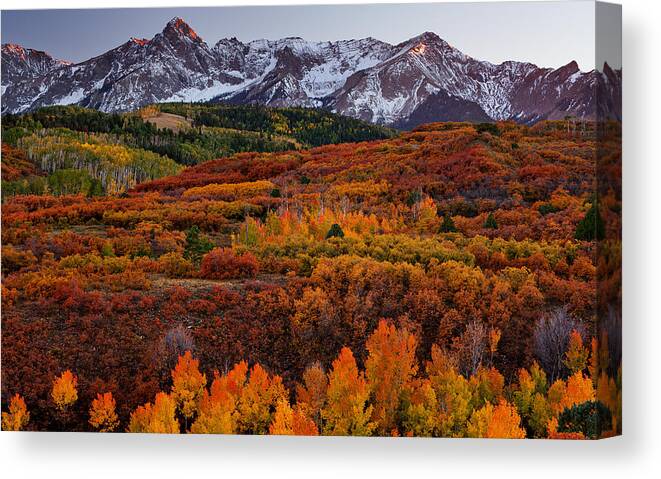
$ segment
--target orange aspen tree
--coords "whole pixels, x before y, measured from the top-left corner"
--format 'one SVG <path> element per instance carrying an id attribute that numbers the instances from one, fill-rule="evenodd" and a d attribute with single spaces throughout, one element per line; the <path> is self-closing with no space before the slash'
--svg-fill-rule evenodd
<path id="1" fill-rule="evenodd" d="M 278 435 L 303 435 L 314 436 L 318 435 L 318 430 L 313 420 L 307 417 L 303 411 L 297 407 L 293 409 L 286 399 L 280 399 L 278 403 L 273 420 L 269 428 L 269 434 Z"/>
<path id="2" fill-rule="evenodd" d="M 588 349 L 584 347 L 582 338 L 579 332 L 575 330 L 573 330 L 570 335 L 568 348 L 565 354 L 564 364 L 570 371 L 572 375 L 585 369 L 589 353 Z"/>
<path id="3" fill-rule="evenodd" d="M 128 432 L 137 433 L 158 433 L 175 434 L 180 432 L 180 426 L 175 416 L 176 404 L 174 400 L 166 393 L 160 392 L 156 395 L 154 403 L 148 403 L 143 406 L 139 406 L 131 415 L 128 430 Z"/>
<path id="4" fill-rule="evenodd" d="M 25 401 L 19 394 L 15 394 L 10 401 L 9 408 L 9 412 L 2 412 L 1 419 L 2 431 L 20 431 L 26 426 L 29 421 L 30 417 Z"/>
<path id="5" fill-rule="evenodd" d="M 90 410 L 90 417 L 89 422 L 94 428 L 100 432 L 111 432 L 115 430 L 119 424 L 118 416 L 115 411 L 116 404 L 111 392 L 107 392 L 102 394 L 98 393 L 96 398 L 92 402 Z"/>
<path id="6" fill-rule="evenodd" d="M 306 369 L 303 374 L 303 384 L 297 386 L 297 405 L 306 412 L 306 414 L 314 420 L 318 428 L 321 428 L 321 411 L 326 403 L 328 384 L 328 378 L 320 364 L 316 363 Z"/>
<path id="7" fill-rule="evenodd" d="M 328 398 L 326 406 L 322 412 L 322 416 L 325 421 L 324 428 L 324 434 L 331 435 L 360 435 L 365 436 L 370 435 L 374 428 L 374 424 L 369 421 L 372 414 L 372 406 L 366 405 L 369 398 L 369 387 L 363 375 L 358 369 L 354 356 L 349 348 L 343 347 L 338 358 L 332 362 L 332 369 L 329 374 Z"/>
<path id="8" fill-rule="evenodd" d="M 66 370 L 58 377 L 54 379 L 51 393 L 51 397 L 59 411 L 65 413 L 69 406 L 76 402 L 78 398 L 77 385 L 77 377 L 70 370 Z"/>
<path id="9" fill-rule="evenodd" d="M 226 375 L 220 376 L 218 372 L 214 373 L 214 377 L 209 394 L 204 390 L 200 402 L 199 413 L 191 428 L 191 433 L 212 434 L 232 434 L 236 432 L 238 419 L 236 409 L 237 403 L 247 379 L 248 365 L 244 360 L 234 366 Z"/>
<path id="10" fill-rule="evenodd" d="M 414 336 L 406 331 L 396 329 L 394 325 L 389 325 L 382 319 L 377 328 L 367 341 L 366 346 L 369 354 L 365 364 L 367 381 L 374 399 L 373 418 L 380 434 L 386 434 L 397 428 L 396 417 L 399 408 L 402 391 L 406 388 L 417 371 L 415 352 L 416 352 L 416 340 Z"/>
<path id="11" fill-rule="evenodd" d="M 517 409 L 502 398 L 495 407 L 490 403 L 485 404 L 481 409 L 475 411 L 471 417 L 468 426 L 468 437 L 499 438 L 521 439 L 525 438 L 525 430 L 520 427 L 520 418 L 516 410 Z"/>
<path id="12" fill-rule="evenodd" d="M 199 361 L 193 358 L 190 351 L 186 351 L 183 356 L 180 356 L 177 364 L 171 373 L 173 382 L 171 393 L 172 397 L 185 420 L 185 426 L 187 430 L 188 421 L 197 413 L 198 404 L 206 385 L 206 376 L 199 371 Z"/>

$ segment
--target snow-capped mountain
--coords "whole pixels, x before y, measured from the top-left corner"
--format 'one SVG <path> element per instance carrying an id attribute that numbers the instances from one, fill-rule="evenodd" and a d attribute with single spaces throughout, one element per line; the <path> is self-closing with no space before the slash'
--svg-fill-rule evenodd
<path id="1" fill-rule="evenodd" d="M 530 63 L 510 61 L 497 65 L 467 56 L 433 33 L 427 32 L 398 45 L 391 45 L 372 38 L 326 42 L 309 42 L 297 37 L 243 43 L 235 38 L 223 39 L 210 48 L 181 18 L 174 18 L 152 40 L 131 38 L 128 42 L 99 56 L 77 64 L 55 60 L 46 54 L 14 45 L 2 45 L 2 113 L 16 113 L 56 104 L 75 104 L 107 111 L 128 111 L 151 103 L 170 101 L 222 101 L 234 103 L 257 103 L 273 106 L 323 107 L 339 113 L 377 123 L 389 124 L 404 128 L 431 121 L 482 121 L 512 119 L 522 122 L 562 118 L 566 116 L 593 117 L 597 111 L 606 116 L 621 118 L 620 90 L 621 72 L 612 70 L 606 65 L 602 71 L 580 72 L 575 61 L 559 69 L 540 68 Z"/>
<path id="2" fill-rule="evenodd" d="M 37 77 L 46 74 L 55 69 L 69 64 L 69 62 L 55 59 L 45 52 L 22 47 L 22 46 L 14 44 L 3 44 L 1 50 L 2 80 L 2 92 L 8 86 L 24 79 Z"/>
<path id="3" fill-rule="evenodd" d="M 240 55 L 232 56 L 246 66 L 246 76 L 251 79 L 258 78 L 231 96 L 231 102 L 255 102 L 275 106 L 300 106 L 313 107 L 322 105 L 322 99 L 332 94 L 342 86 L 350 75 L 357 71 L 374 66 L 388 57 L 392 49 L 390 45 L 371 38 L 356 40 L 329 42 L 307 42 L 300 38 L 286 38 L 278 41 L 258 40 L 244 45 Z M 224 57 L 225 45 L 222 40 L 214 47 Z"/>

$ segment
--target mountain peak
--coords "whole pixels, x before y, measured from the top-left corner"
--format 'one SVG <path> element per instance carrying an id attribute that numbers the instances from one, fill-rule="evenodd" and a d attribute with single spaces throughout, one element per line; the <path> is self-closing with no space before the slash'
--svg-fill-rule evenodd
<path id="1" fill-rule="evenodd" d="M 3 43 L 2 45 L 2 49 L 3 51 L 7 51 L 20 52 L 25 50 L 26 49 L 22 46 L 18 44 L 10 43 Z"/>
<path id="2" fill-rule="evenodd" d="M 25 60 L 29 57 L 34 58 L 39 58 L 59 64 L 65 65 L 72 63 L 67 61 L 53 58 L 50 54 L 44 51 L 27 48 L 19 44 L 11 43 L 4 43 L 1 48 L 3 56 L 5 55 Z"/>
<path id="3" fill-rule="evenodd" d="M 561 67 L 557 70 L 567 73 L 571 74 L 579 71 L 579 67 L 576 61 L 572 60 L 572 61 Z"/>
<path id="4" fill-rule="evenodd" d="M 445 44 L 446 42 L 434 32 L 427 31 L 423 33 L 410 39 L 404 43 L 415 44 L 427 44 L 425 45 L 434 44 Z"/>
<path id="5" fill-rule="evenodd" d="M 150 40 L 143 38 L 132 37 L 131 36 L 130 41 L 138 45 L 143 46 L 149 43 Z"/>
<path id="6" fill-rule="evenodd" d="M 426 31 L 424 32 L 417 37 L 422 40 L 427 40 L 434 41 L 443 40 L 435 33 L 430 31 Z"/>
<path id="7" fill-rule="evenodd" d="M 173 17 L 167 24 L 163 30 L 163 35 L 168 36 L 173 35 L 179 37 L 185 37 L 190 39 L 194 41 L 201 42 L 202 40 L 199 36 L 182 18 L 178 17 Z"/>
<path id="8" fill-rule="evenodd" d="M 544 118 L 561 118 L 568 114 L 582 117 L 594 111 L 596 100 L 591 86 L 603 76 L 610 88 L 620 87 L 621 71 L 605 67 L 601 76 L 580 74 L 575 61 L 557 69 L 539 68 L 532 64 L 509 61 L 496 65 L 469 57 L 433 32 L 427 31 L 395 45 L 368 38 L 332 41 L 306 41 L 298 37 L 251 41 L 245 44 L 234 38 L 222 39 L 211 49 L 181 17 L 174 17 L 150 40 L 134 37 L 119 47 L 69 68 L 60 60 L 55 60 L 45 53 L 11 44 L 2 46 L 3 112 L 22 112 L 53 104 L 77 103 L 107 111 L 126 111 L 150 103 L 165 101 L 224 101 L 232 103 L 261 103 L 271 106 L 329 107 L 334 112 L 375 122 L 405 124 L 437 119 L 512 119 L 523 122 L 532 122 Z M 613 116 L 619 118 L 622 112 L 614 105 Z"/>
<path id="9" fill-rule="evenodd" d="M 397 48 L 402 48 L 410 54 L 418 56 L 424 56 L 426 52 L 430 49 L 437 51 L 444 51 L 449 46 L 447 42 L 433 32 L 427 31 L 399 44 Z"/>

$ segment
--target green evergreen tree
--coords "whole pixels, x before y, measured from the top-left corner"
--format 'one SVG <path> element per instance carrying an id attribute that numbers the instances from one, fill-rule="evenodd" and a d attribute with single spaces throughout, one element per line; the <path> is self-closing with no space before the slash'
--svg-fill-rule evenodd
<path id="1" fill-rule="evenodd" d="M 498 229 L 498 225 L 494 215 L 493 213 L 489 213 L 488 217 L 487 217 L 485 222 L 484 225 L 485 228 L 494 229 Z"/>
<path id="2" fill-rule="evenodd" d="M 558 418 L 558 432 L 581 432 L 587 438 L 594 439 L 598 439 L 601 435 L 603 431 L 609 431 L 612 427 L 612 416 L 610 410 L 602 403 L 598 401 L 587 401 L 580 404 L 576 404 L 570 408 L 565 408 L 560 414 Z"/>
<path id="3" fill-rule="evenodd" d="M 422 200 L 422 195 L 420 191 L 416 189 L 416 190 L 410 192 L 406 202 L 409 207 L 410 207 Z"/>
<path id="4" fill-rule="evenodd" d="M 598 241 L 604 239 L 605 235 L 605 225 L 598 209 L 597 201 L 593 201 L 592 205 L 582 220 L 578 223 L 575 234 L 575 238 L 578 240 L 591 241 L 596 240 Z"/>
<path id="5" fill-rule="evenodd" d="M 336 223 L 331 226 L 326 236 L 326 240 L 333 237 L 337 237 L 342 238 L 345 236 L 343 231 L 339 224 Z"/>
<path id="6" fill-rule="evenodd" d="M 184 256 L 191 261 L 198 262 L 201 260 L 202 256 L 213 249 L 214 244 L 205 237 L 201 237 L 199 227 L 194 224 L 186 233 L 186 243 Z"/>
<path id="7" fill-rule="evenodd" d="M 440 233 L 448 233 L 457 232 L 457 229 L 452 218 L 449 214 L 446 214 L 442 223 L 439 230 Z"/>

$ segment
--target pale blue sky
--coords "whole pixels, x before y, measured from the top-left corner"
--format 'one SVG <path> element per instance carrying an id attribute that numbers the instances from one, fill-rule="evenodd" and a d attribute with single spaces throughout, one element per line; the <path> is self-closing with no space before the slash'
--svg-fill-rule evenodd
<path id="1" fill-rule="evenodd" d="M 371 36 L 395 44 L 426 31 L 432 31 L 465 53 L 478 59 L 499 63 L 505 60 L 529 61 L 541 66 L 559 67 L 575 59 L 582 70 L 594 69 L 594 1 L 575 1 L 575 2 L 394 4 L 260 7 L 226 7 L 123 9 L 2 11 L 2 42 L 18 43 L 28 47 L 46 51 L 55 57 L 73 61 L 81 61 L 102 53 L 128 40 L 131 36 L 151 38 L 174 16 L 182 17 L 211 46 L 222 38 L 234 36 L 243 41 L 265 38 L 274 39 L 290 36 L 299 36 L 309 40 L 336 40 Z"/>

